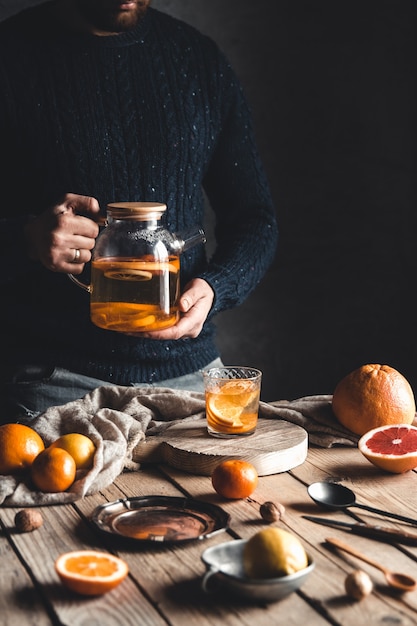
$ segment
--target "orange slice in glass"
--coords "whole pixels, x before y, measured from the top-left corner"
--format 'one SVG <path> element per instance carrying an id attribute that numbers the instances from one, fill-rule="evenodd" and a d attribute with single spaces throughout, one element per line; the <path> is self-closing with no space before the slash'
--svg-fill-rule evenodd
<path id="1" fill-rule="evenodd" d="M 242 407 L 248 406 L 256 397 L 258 392 L 257 390 L 253 390 L 253 385 L 251 381 L 239 380 L 231 380 L 221 385 L 221 395 L 230 396 L 229 401 Z"/>
<path id="2" fill-rule="evenodd" d="M 216 421 L 221 424 L 236 428 L 244 425 L 240 419 L 244 407 L 235 405 L 234 403 L 231 403 L 229 399 L 221 394 L 217 394 L 209 397 L 208 402 L 208 410 Z"/>

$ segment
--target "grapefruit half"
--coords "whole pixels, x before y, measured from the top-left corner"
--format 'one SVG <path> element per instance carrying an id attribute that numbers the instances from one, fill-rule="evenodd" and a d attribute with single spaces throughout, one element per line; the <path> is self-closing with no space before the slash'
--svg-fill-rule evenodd
<path id="1" fill-rule="evenodd" d="M 365 458 L 378 467 L 392 473 L 403 473 L 417 467 L 417 427 L 407 424 L 396 424 L 394 425 L 385 425 L 371 430 L 363 435 L 358 442 L 358 448 Z"/>

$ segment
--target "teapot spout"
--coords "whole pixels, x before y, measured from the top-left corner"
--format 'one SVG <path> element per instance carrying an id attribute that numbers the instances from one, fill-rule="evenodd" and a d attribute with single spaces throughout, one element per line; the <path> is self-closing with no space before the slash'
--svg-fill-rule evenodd
<path id="1" fill-rule="evenodd" d="M 206 243 L 207 239 L 204 230 L 201 228 L 191 228 L 176 234 L 180 252 L 183 252 L 188 249 L 200 243 Z"/>

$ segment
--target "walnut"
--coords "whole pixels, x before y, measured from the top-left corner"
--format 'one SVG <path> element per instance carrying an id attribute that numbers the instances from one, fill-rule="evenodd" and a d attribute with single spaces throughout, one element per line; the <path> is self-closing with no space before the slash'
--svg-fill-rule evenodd
<path id="1" fill-rule="evenodd" d="M 32 509 L 23 509 L 16 513 L 14 520 L 16 528 L 21 532 L 31 532 L 36 529 L 40 527 L 43 523 L 43 519 L 41 514 L 38 510 Z"/>
<path id="2" fill-rule="evenodd" d="M 357 569 L 359 570 L 355 570 L 348 575 L 345 580 L 345 589 L 347 594 L 351 597 L 356 600 L 361 600 L 367 596 L 371 593 L 373 589 L 373 585 L 372 581 L 367 573 L 362 570 Z"/>
<path id="3" fill-rule="evenodd" d="M 283 516 L 285 512 L 285 507 L 279 503 L 275 503 L 271 501 L 268 501 L 260 505 L 260 514 L 263 519 L 267 522 L 272 523 L 280 520 Z"/>

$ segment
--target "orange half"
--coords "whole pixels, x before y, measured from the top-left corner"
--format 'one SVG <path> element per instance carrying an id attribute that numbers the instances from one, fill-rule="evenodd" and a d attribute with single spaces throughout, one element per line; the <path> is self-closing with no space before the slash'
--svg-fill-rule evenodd
<path id="1" fill-rule="evenodd" d="M 128 567 L 126 562 L 118 557 L 108 553 L 89 550 L 84 550 L 65 553 L 59 556 L 55 562 L 55 569 L 63 585 L 75 592 L 84 595 L 101 595 L 113 589 L 121 583 L 128 574 Z"/>

